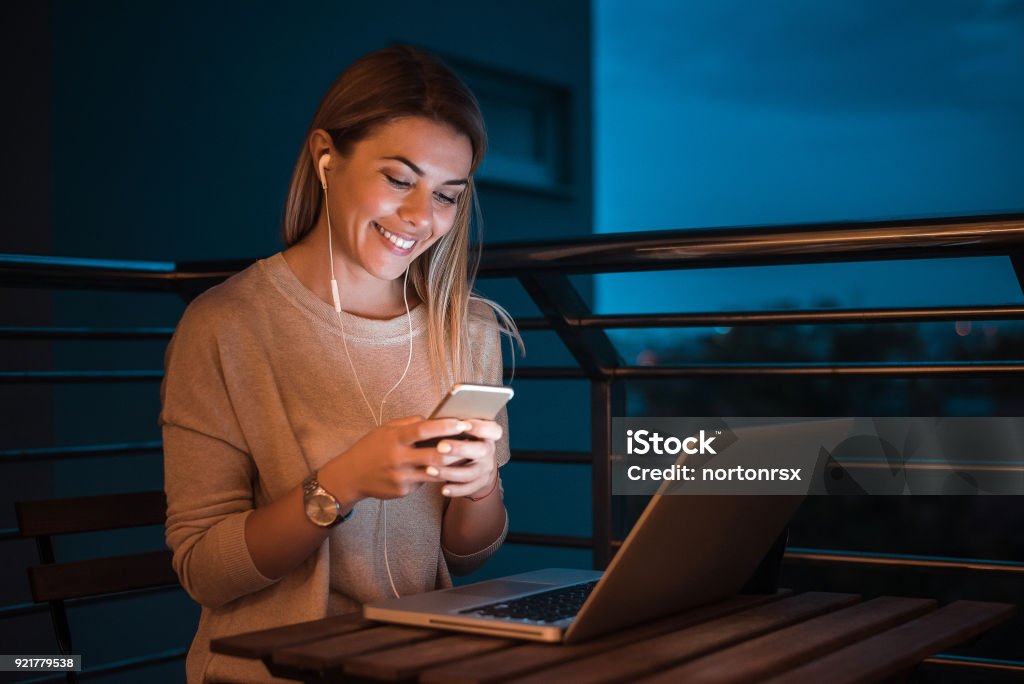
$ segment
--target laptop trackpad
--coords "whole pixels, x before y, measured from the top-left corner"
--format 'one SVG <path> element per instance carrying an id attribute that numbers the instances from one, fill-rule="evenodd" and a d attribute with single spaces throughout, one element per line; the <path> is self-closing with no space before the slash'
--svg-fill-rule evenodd
<path id="1" fill-rule="evenodd" d="M 540 590 L 554 585 L 547 583 L 527 582 L 497 579 L 454 589 L 446 590 L 447 594 L 478 596 L 492 598 L 498 598 Z"/>

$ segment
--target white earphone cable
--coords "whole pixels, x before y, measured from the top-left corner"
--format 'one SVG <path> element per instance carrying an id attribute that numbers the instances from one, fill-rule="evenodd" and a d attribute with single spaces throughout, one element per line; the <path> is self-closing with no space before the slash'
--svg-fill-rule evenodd
<path id="1" fill-rule="evenodd" d="M 409 352 L 404 370 L 397 382 L 384 394 L 378 411 L 375 412 L 363 389 L 347 345 L 347 336 L 345 331 L 340 296 L 334 269 L 332 231 L 327 196 L 326 181 L 323 181 L 324 204 L 328 227 L 328 240 L 332 298 L 341 328 L 344 350 L 358 389 L 377 427 L 382 426 L 384 406 L 387 399 L 404 380 L 411 366 L 413 351 L 413 329 L 408 301 L 408 283 L 409 267 L 406 268 L 403 283 L 403 297 L 408 325 Z M 382 520 L 385 569 L 392 592 L 396 598 L 400 597 L 391 571 L 388 552 L 387 502 L 381 498 L 379 502 L 379 514 Z"/>

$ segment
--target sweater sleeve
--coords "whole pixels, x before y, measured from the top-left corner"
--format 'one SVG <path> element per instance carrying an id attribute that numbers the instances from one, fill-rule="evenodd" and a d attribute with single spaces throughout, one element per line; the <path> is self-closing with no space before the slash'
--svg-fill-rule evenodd
<path id="1" fill-rule="evenodd" d="M 168 505 L 165 540 L 173 553 L 173 564 L 180 581 L 190 596 L 202 605 L 215 608 L 274 583 L 254 566 L 245 541 L 245 520 L 253 508 L 256 467 L 250 455 L 227 388 L 221 347 L 216 335 L 216 313 L 200 298 L 186 311 L 166 352 L 160 421 L 163 435 L 165 483 Z"/>
<path id="2" fill-rule="evenodd" d="M 502 532 L 490 545 L 479 551 L 464 555 L 455 554 L 442 546 L 444 557 L 451 574 L 458 576 L 466 575 L 480 568 L 486 560 L 492 556 L 502 545 L 508 533 L 509 521 L 506 509 L 504 526 Z"/>
<path id="3" fill-rule="evenodd" d="M 478 335 L 479 356 L 476 363 L 481 372 L 481 381 L 487 384 L 496 385 L 503 385 L 503 363 L 501 347 L 501 338 L 494 313 L 484 304 L 478 303 L 479 309 L 486 309 L 481 316 L 484 322 Z M 509 519 L 506 507 L 503 530 L 495 540 L 485 548 L 471 554 L 463 555 L 455 554 L 442 546 L 442 550 L 450 571 L 453 575 L 466 575 L 476 570 L 502 546 L 509 529 Z M 497 465 L 499 469 L 510 461 L 508 411 L 504 407 L 496 418 L 504 434 L 495 444 Z M 504 491 L 499 474 L 498 479 L 499 495 L 503 496 Z"/>

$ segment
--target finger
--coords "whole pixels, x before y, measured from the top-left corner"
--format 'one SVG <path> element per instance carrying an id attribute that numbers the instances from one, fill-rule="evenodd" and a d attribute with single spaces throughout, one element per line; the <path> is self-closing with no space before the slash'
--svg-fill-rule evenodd
<path id="1" fill-rule="evenodd" d="M 455 483 L 466 483 L 481 479 L 485 479 L 486 469 L 481 465 L 472 465 L 470 466 L 456 466 L 432 469 L 428 467 L 427 474 L 437 472 L 436 479 L 445 481 L 450 484 Z"/>
<path id="2" fill-rule="evenodd" d="M 437 480 L 445 480 L 444 473 L 450 470 L 464 470 L 472 466 L 480 466 L 481 463 L 470 459 L 444 456 L 442 462 L 434 462 L 422 467 L 422 470 Z M 487 468 L 484 463 L 483 467 Z"/>
<path id="3" fill-rule="evenodd" d="M 419 421 L 414 424 L 407 424 L 400 427 L 399 440 L 408 445 L 424 440 L 461 434 L 470 429 L 471 425 L 467 422 L 450 418 L 426 420 Z"/>
<path id="4" fill-rule="evenodd" d="M 399 457 L 401 462 L 399 467 L 421 470 L 429 466 L 440 467 L 450 465 L 455 462 L 451 457 L 438 451 L 436 448 L 421 448 L 409 447 L 401 450 Z M 456 460 L 463 460 L 461 456 Z"/>
<path id="5" fill-rule="evenodd" d="M 442 489 L 442 494 L 450 498 L 455 498 L 467 496 L 483 489 L 491 483 L 490 477 L 481 477 L 470 482 L 459 484 L 451 484 L 445 485 Z"/>
<path id="6" fill-rule="evenodd" d="M 416 452 L 427 452 L 417 454 L 409 461 L 408 465 L 423 468 L 431 466 L 440 467 L 469 465 L 472 461 L 481 459 L 468 459 L 458 455 L 442 454 L 438 454 L 436 451 L 424 449 L 417 449 Z"/>
<path id="7" fill-rule="evenodd" d="M 418 486 L 424 483 L 431 482 L 438 482 L 443 480 L 443 478 L 429 474 L 431 466 L 426 469 L 421 468 L 415 469 L 411 469 L 403 475 L 402 480 L 407 483 L 414 484 Z"/>
<path id="8" fill-rule="evenodd" d="M 494 453 L 494 447 L 493 442 L 477 441 L 449 440 L 443 440 L 437 446 L 436 450 L 443 455 L 447 457 L 458 457 L 462 459 L 481 460 Z"/>
<path id="9" fill-rule="evenodd" d="M 464 433 L 484 440 L 495 441 L 499 440 L 503 435 L 503 431 L 501 425 L 496 422 L 491 420 L 470 419 L 466 421 L 472 426 Z"/>

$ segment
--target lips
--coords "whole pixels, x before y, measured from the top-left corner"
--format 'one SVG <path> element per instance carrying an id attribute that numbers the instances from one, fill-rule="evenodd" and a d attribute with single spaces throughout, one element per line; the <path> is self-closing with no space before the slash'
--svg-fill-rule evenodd
<path id="1" fill-rule="evenodd" d="M 395 247 L 397 252 L 406 253 L 411 251 L 417 241 L 406 237 L 395 234 L 384 228 L 376 222 L 372 222 L 375 229 L 381 236 Z"/>

